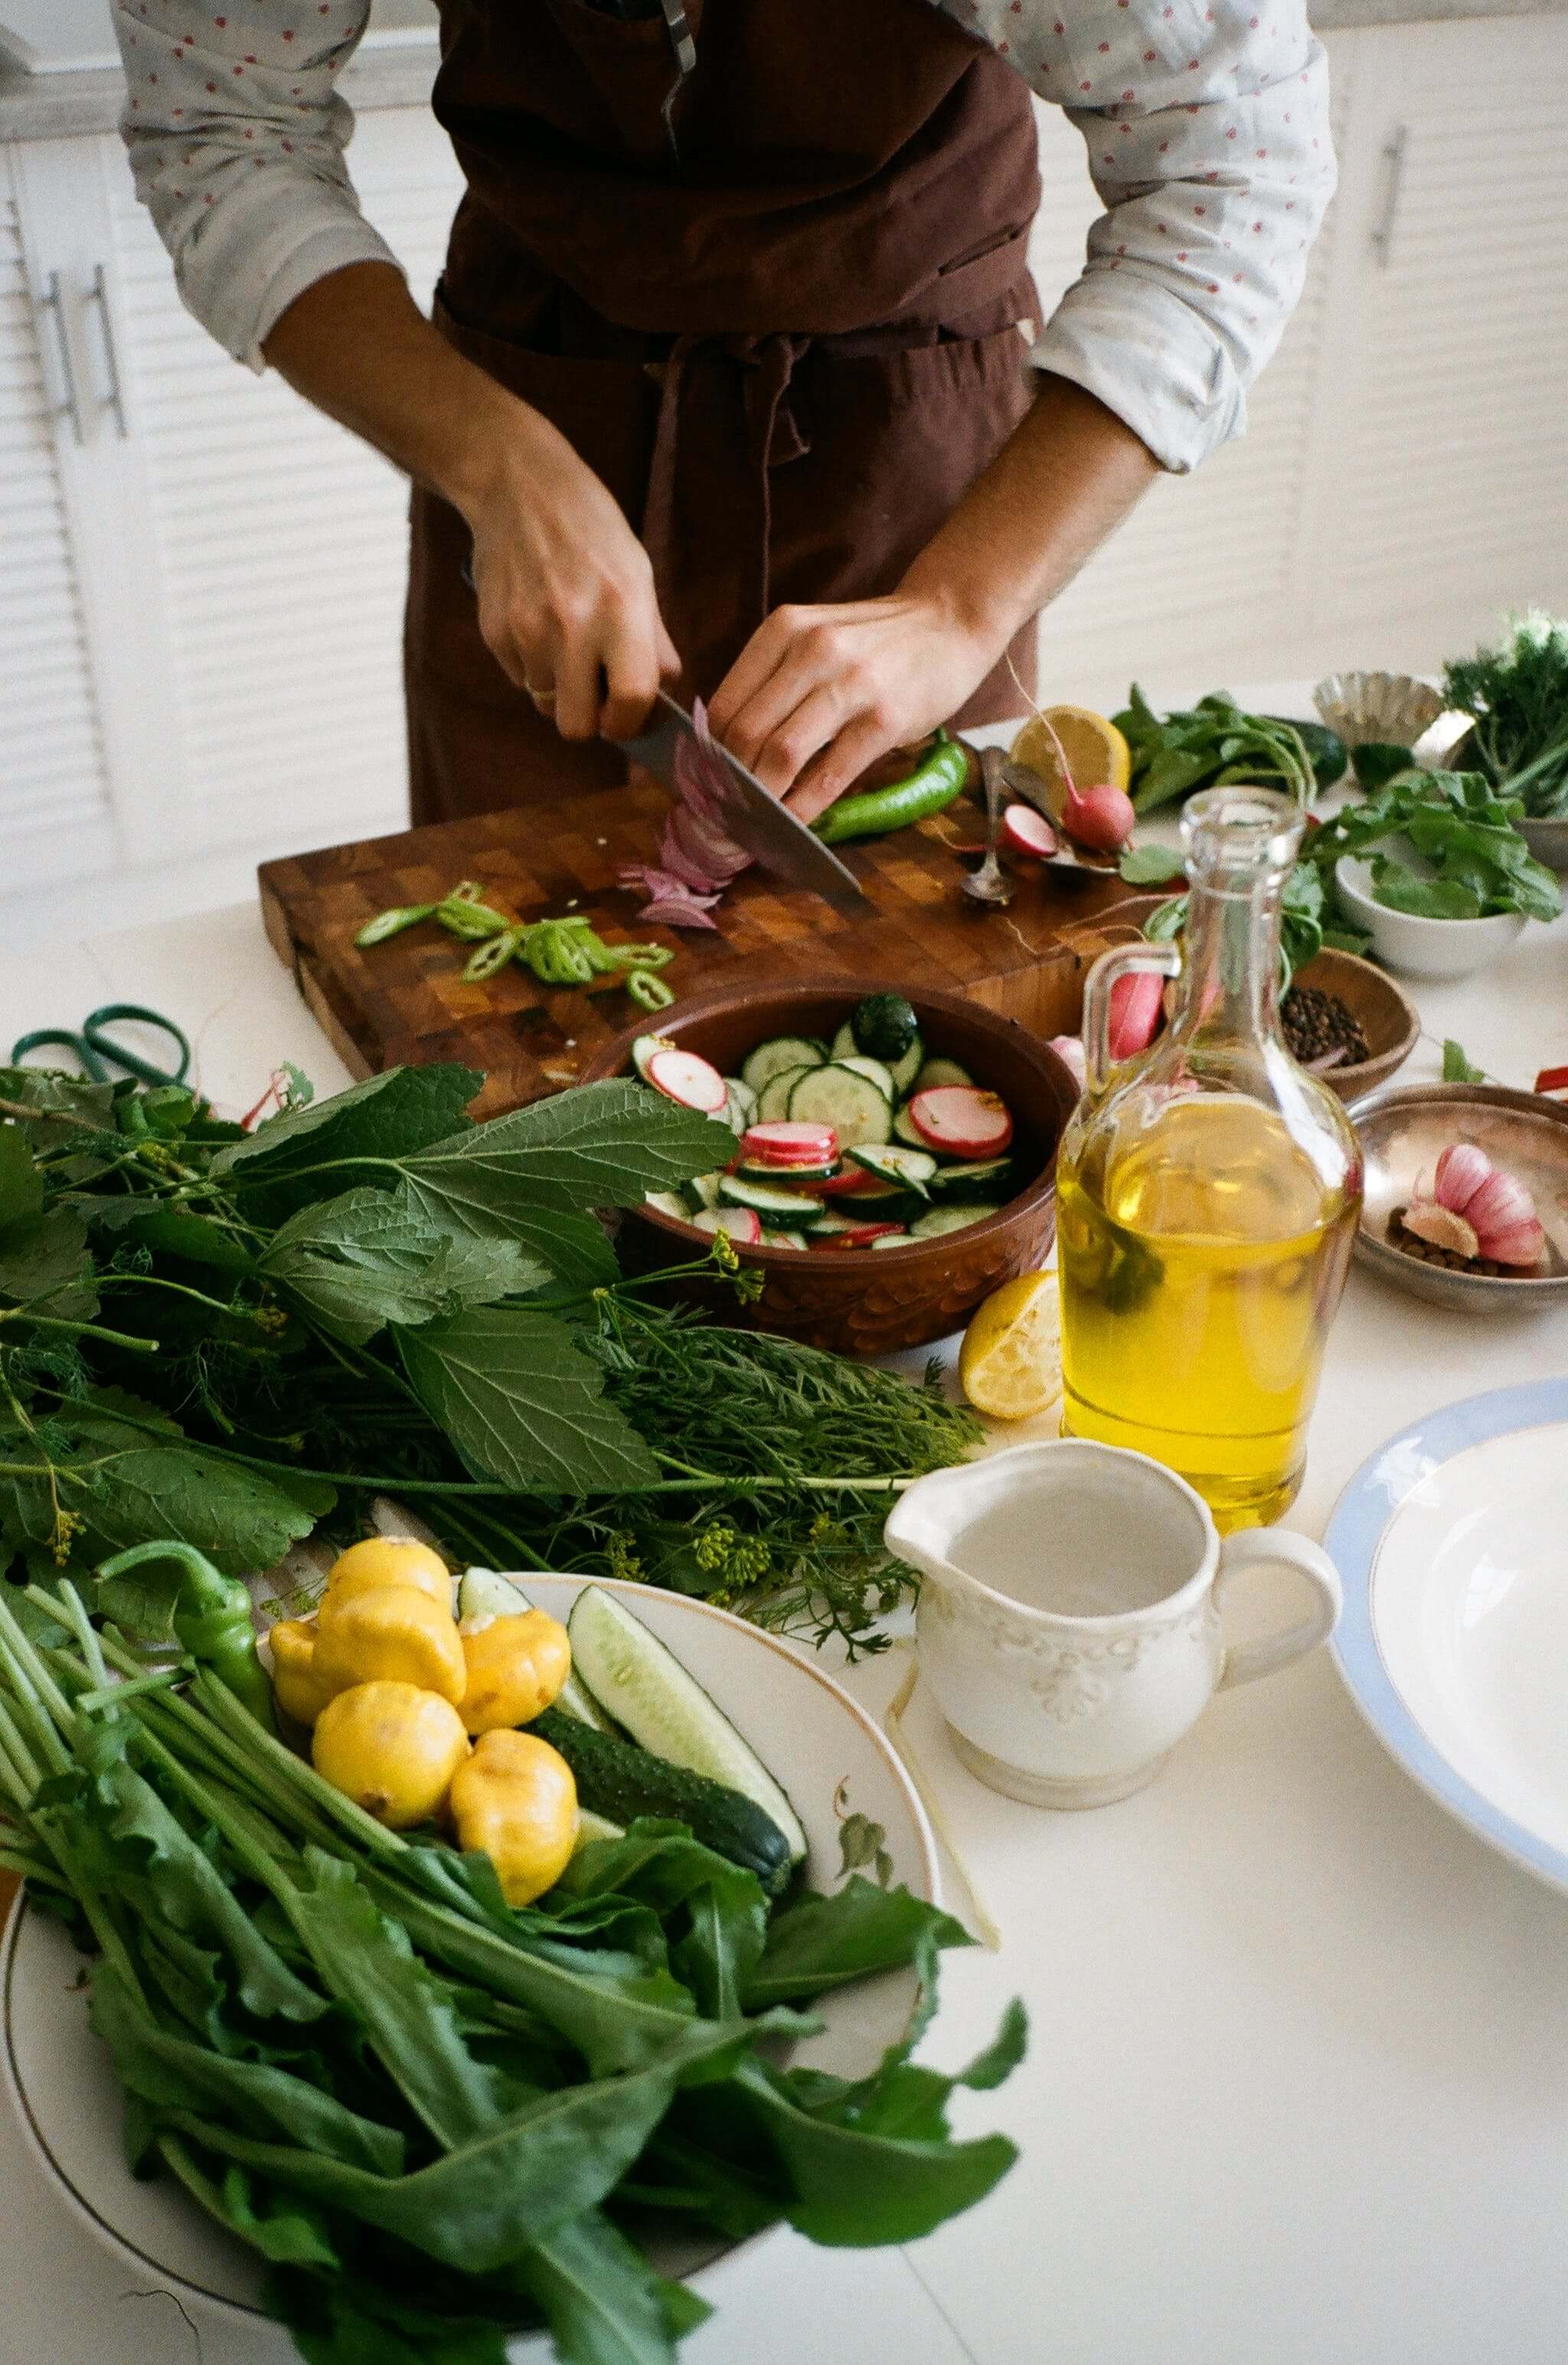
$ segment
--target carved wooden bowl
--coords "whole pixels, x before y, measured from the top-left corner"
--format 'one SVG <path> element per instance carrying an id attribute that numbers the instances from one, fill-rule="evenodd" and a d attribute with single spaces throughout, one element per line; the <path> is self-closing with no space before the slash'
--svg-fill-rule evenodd
<path id="1" fill-rule="evenodd" d="M 631 1071 L 633 1041 L 644 1031 L 656 1030 L 732 1075 L 756 1044 L 781 1034 L 831 1037 L 867 992 L 903 992 L 915 1010 L 927 1054 L 953 1058 L 1005 1101 L 1015 1121 L 1014 1148 L 1032 1172 L 1027 1187 L 1000 1212 L 968 1227 L 889 1252 L 736 1247 L 742 1266 L 761 1269 L 767 1283 L 756 1304 L 742 1308 L 732 1292 L 701 1280 L 674 1285 L 681 1296 L 727 1319 L 774 1331 L 813 1346 L 868 1359 L 921 1346 L 961 1328 L 975 1307 L 1002 1283 L 1041 1266 L 1055 1235 L 1054 1162 L 1058 1138 L 1077 1099 L 1077 1085 L 1062 1060 L 1024 1028 L 951 994 L 909 989 L 899 981 L 826 980 L 816 985 L 771 983 L 755 974 L 745 986 L 712 991 L 628 1029 L 600 1053 L 583 1078 L 591 1082 Z M 700 1251 L 700 1238 L 667 1216 L 645 1207 L 626 1215 L 619 1239 L 622 1264 L 631 1272 L 651 1271 Z"/>

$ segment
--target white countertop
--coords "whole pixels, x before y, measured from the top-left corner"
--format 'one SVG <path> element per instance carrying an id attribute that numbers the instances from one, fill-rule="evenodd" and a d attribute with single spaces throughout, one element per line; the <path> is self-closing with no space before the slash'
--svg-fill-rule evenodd
<path id="1" fill-rule="evenodd" d="M 999 2093 L 958 2099 L 960 2124 L 1007 2128 L 1024 2157 L 994 2197 L 911 2252 L 842 2254 L 778 2235 L 723 2271 L 717 2317 L 684 2348 L 692 2365 L 1558 2365 L 1568 2348 L 1568 1903 L 1490 1853 L 1434 1806 L 1382 1753 L 1324 1654 L 1215 1704 L 1149 1791 L 1097 1813 L 1052 1815 L 992 1796 L 958 1768 L 920 1694 L 905 1723 L 1003 1936 L 1002 1951 L 950 1956 L 931 2053 L 957 2063 L 991 2032 L 1008 1996 L 1026 1997 L 1034 2031 L 1026 2064 Z M 296 1059 L 327 1093 L 347 1081 L 245 906 L 0 959 L 0 1034 L 71 1019 L 110 997 L 148 1002 L 179 1017 L 196 1042 L 198 1082 L 229 1112 L 248 1107 L 279 1059 Z M 23 2365 L 283 2365 L 291 2348 L 200 2312 L 201 2350 L 174 2310 L 82 2232 L 0 2122 L 0 2350 Z M 1390 1290 L 1356 1268 L 1331 1341 L 1304 1491 L 1288 1524 L 1318 1534 L 1342 1485 L 1379 1440 L 1428 1409 L 1481 1389 L 1568 1369 L 1568 1319 L 1466 1321 Z M 1445 1033 L 1501 1081 L 1528 1087 L 1540 1065 L 1568 1059 L 1568 920 L 1529 930 L 1500 964 L 1479 980 L 1417 991 L 1430 1033 L 1405 1074 L 1432 1076 Z M 883 1661 L 851 1673 L 851 1687 L 879 1707 L 902 1669 Z"/>

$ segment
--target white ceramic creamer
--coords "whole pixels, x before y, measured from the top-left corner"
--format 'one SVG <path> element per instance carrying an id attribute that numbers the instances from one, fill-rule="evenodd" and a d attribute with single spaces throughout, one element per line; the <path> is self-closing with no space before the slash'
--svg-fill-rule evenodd
<path id="1" fill-rule="evenodd" d="M 919 1479 L 903 1493 L 885 1529 L 889 1550 L 914 1564 L 924 1577 L 916 1620 L 921 1667 L 946 1719 L 960 1762 L 989 1786 L 1030 1803 L 1070 1809 L 1108 1804 L 1143 1787 L 1218 1689 L 1264 1676 L 1315 1648 L 1331 1634 L 1341 1605 L 1338 1576 L 1322 1548 L 1296 1535 L 1253 1529 L 1219 1538 L 1205 1503 L 1185 1481 L 1145 1456 L 1082 1440 L 1033 1443 Z M 1282 1563 L 1298 1569 L 1317 1590 L 1312 1614 L 1280 1635 L 1228 1651 L 1221 1639 L 1220 1607 L 1225 1589 L 1242 1570 Z"/>

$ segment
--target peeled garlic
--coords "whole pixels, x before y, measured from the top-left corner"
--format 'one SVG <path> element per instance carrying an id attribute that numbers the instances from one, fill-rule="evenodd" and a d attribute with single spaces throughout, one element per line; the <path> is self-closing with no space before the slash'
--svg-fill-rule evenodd
<path id="1" fill-rule="evenodd" d="M 1473 1144 L 1455 1142 L 1439 1155 L 1430 1190 L 1417 1189 L 1402 1219 L 1406 1229 L 1429 1243 L 1470 1260 L 1479 1259 L 1525 1268 L 1540 1261 L 1546 1239 L 1529 1190 Z"/>

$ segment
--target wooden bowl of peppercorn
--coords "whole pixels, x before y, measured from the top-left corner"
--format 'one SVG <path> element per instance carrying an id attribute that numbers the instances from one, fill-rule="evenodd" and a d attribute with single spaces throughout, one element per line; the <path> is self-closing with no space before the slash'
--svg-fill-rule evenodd
<path id="1" fill-rule="evenodd" d="M 1302 1064 L 1315 1070 L 1342 1101 L 1350 1102 L 1386 1083 L 1414 1050 L 1420 1030 L 1419 1013 L 1394 980 L 1374 963 L 1343 951 L 1327 947 L 1296 974 L 1282 1014 L 1286 1043 Z M 1354 1049 L 1365 1045 L 1365 1057 L 1348 1056 L 1327 1069 L 1316 1069 L 1315 1062 L 1340 1048 Z"/>

